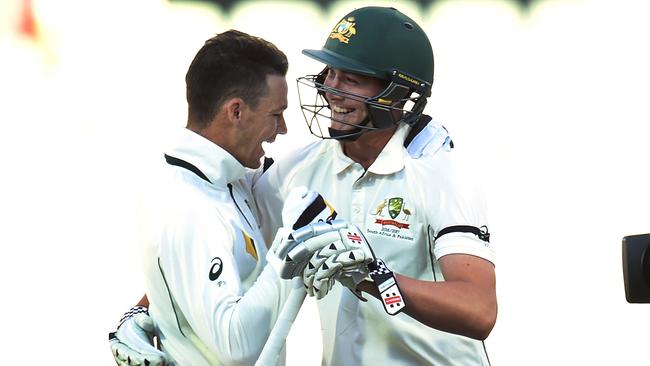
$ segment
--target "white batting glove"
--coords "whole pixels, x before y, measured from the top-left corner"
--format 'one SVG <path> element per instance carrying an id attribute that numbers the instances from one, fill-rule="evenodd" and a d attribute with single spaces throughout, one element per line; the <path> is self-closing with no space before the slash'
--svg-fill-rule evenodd
<path id="1" fill-rule="evenodd" d="M 356 289 L 358 284 L 369 276 L 368 264 L 374 261 L 374 256 L 370 247 L 359 229 L 354 225 L 341 220 L 334 221 L 341 222 L 341 226 L 334 235 L 328 237 L 329 240 L 334 239 L 330 244 L 317 251 L 313 254 L 303 272 L 303 280 L 308 294 L 319 299 L 325 297 L 337 280 L 350 289 L 361 299 L 366 301 Z"/>
<path id="2" fill-rule="evenodd" d="M 311 223 L 322 222 L 328 222 L 336 219 L 337 213 L 332 206 L 328 204 L 320 194 L 314 191 L 309 190 L 303 186 L 298 186 L 290 191 L 285 201 L 282 212 L 283 226 L 292 230 L 298 229 Z"/>
<path id="3" fill-rule="evenodd" d="M 342 285 L 347 288 L 358 298 L 362 301 L 367 301 L 367 299 L 363 297 L 362 292 L 356 288 L 361 282 L 366 281 L 373 282 L 369 275 L 370 269 L 369 271 L 368 265 L 363 265 L 351 270 L 341 271 L 333 278 Z"/>
<path id="4" fill-rule="evenodd" d="M 124 314 L 118 326 L 117 331 L 109 333 L 109 342 L 114 358 L 118 365 L 123 366 L 168 366 L 173 364 L 170 358 L 163 352 L 157 349 L 153 344 L 153 338 L 155 334 L 155 326 L 153 321 L 148 312 L 147 308 L 143 306 L 135 306 Z"/>
<path id="5" fill-rule="evenodd" d="M 326 202 L 320 194 L 301 186 L 293 189 L 289 194 L 285 202 L 282 213 L 284 227 L 279 229 L 268 253 L 267 260 L 280 276 L 285 279 L 301 276 L 306 263 L 314 252 L 326 244 L 324 236 L 318 240 L 308 240 L 336 230 L 336 226 L 329 224 L 337 215 L 336 211 Z"/>
<path id="6" fill-rule="evenodd" d="M 278 238 L 281 234 L 277 235 L 272 247 L 273 255 L 268 255 L 267 258 L 271 264 L 275 267 L 282 279 L 289 279 L 301 276 L 310 259 L 316 252 L 338 240 L 339 236 L 338 229 L 344 227 L 345 223 L 338 220 L 330 222 L 321 222 L 309 224 L 301 228 L 290 233 L 289 236 Z M 279 242 L 276 247 L 276 242 Z"/>

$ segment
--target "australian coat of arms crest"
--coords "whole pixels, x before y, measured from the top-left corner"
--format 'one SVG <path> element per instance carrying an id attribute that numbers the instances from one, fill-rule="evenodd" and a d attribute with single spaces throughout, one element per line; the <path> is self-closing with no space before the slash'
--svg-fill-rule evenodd
<path id="1" fill-rule="evenodd" d="M 373 213 L 375 216 L 375 223 L 377 224 L 394 226 L 400 229 L 408 229 L 409 227 L 408 221 L 411 215 L 411 210 L 406 207 L 405 208 L 404 199 L 400 197 L 393 197 L 385 200 L 378 204 Z"/>
<path id="2" fill-rule="evenodd" d="M 355 20 L 354 16 L 349 18 L 341 20 L 334 28 L 331 33 L 330 36 L 331 39 L 336 39 L 343 43 L 347 44 L 352 36 L 356 35 Z"/>

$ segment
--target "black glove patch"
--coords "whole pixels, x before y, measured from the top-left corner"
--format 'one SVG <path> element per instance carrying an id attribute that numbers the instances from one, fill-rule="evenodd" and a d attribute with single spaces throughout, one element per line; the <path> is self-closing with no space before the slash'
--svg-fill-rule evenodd
<path id="1" fill-rule="evenodd" d="M 382 303 L 386 312 L 390 315 L 395 315 L 402 311 L 405 307 L 404 300 L 400 290 L 395 279 L 393 272 L 388 269 L 384 262 L 380 259 L 376 259 L 374 262 L 369 264 L 367 268 L 371 269 L 369 274 L 376 286 L 381 298 Z"/>

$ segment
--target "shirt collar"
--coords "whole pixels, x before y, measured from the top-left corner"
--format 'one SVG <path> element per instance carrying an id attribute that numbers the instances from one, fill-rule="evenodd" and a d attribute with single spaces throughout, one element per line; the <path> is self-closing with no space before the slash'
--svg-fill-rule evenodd
<path id="1" fill-rule="evenodd" d="M 331 158 L 333 166 L 333 173 L 338 174 L 350 166 L 355 163 L 352 159 L 345 155 L 342 148 L 342 144 L 338 141 L 334 140 L 325 140 L 326 144 L 330 145 L 330 148 L 333 153 Z"/>
<path id="2" fill-rule="evenodd" d="M 183 128 L 175 134 L 173 147 L 167 150 L 167 154 L 171 156 L 185 161 L 197 167 L 213 184 L 234 182 L 245 176 L 246 168 L 230 154 L 221 147 L 196 133 L 185 128 Z"/>
<path id="3" fill-rule="evenodd" d="M 403 144 L 407 134 L 410 130 L 410 126 L 404 123 L 401 123 L 391 138 L 368 170 L 370 173 L 385 175 L 394 173 L 403 169 L 404 165 L 404 157 L 405 151 Z M 326 140 L 326 143 L 333 144 L 332 150 L 334 151 L 333 158 L 333 168 L 335 173 L 338 174 L 356 162 L 344 154 L 341 143 L 334 140 Z"/>

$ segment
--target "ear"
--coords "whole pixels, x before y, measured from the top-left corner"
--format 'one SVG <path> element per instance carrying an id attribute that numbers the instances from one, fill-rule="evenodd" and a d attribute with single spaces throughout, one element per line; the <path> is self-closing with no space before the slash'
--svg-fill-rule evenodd
<path id="1" fill-rule="evenodd" d="M 227 118 L 230 122 L 235 124 L 240 122 L 246 105 L 242 98 L 233 98 L 226 101 L 223 107 L 226 113 Z"/>

